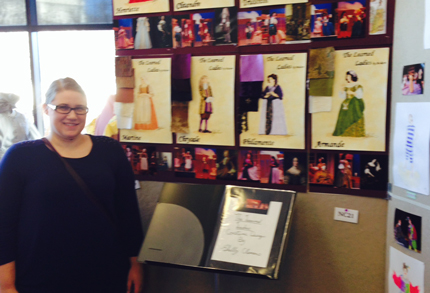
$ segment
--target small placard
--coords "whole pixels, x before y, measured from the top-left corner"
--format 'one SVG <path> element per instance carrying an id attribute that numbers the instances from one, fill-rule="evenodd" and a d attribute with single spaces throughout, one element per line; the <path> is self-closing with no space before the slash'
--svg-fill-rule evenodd
<path id="1" fill-rule="evenodd" d="M 334 218 L 335 220 L 353 223 L 358 223 L 358 217 L 359 213 L 358 210 L 354 210 L 342 208 L 335 207 Z"/>
<path id="2" fill-rule="evenodd" d="M 406 194 L 407 197 L 415 200 L 417 199 L 417 194 L 415 192 L 407 191 Z"/>

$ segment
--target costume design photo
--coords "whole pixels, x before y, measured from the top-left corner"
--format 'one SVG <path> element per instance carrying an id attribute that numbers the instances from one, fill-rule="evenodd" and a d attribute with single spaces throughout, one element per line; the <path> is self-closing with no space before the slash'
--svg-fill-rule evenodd
<path id="1" fill-rule="evenodd" d="M 287 135 L 287 127 L 285 117 L 285 112 L 283 104 L 283 93 L 281 88 L 278 83 L 278 76 L 275 74 L 270 74 L 267 78 L 267 85 L 262 93 L 261 97 L 262 101 L 260 105 L 260 119 L 259 134 L 264 135 Z"/>
<path id="2" fill-rule="evenodd" d="M 346 73 L 345 78 L 346 82 L 342 92 L 339 92 L 339 97 L 343 100 L 339 110 L 337 122 L 332 136 L 365 137 L 365 122 L 364 115 L 365 105 L 363 99 L 363 87 L 359 83 L 357 73 L 351 70 Z"/>
<path id="3" fill-rule="evenodd" d="M 291 185 L 300 185 L 305 186 L 307 183 L 307 174 L 308 176 L 307 167 L 307 153 L 284 153 L 284 170 L 285 168 L 284 177 L 284 183 Z"/>
<path id="4" fill-rule="evenodd" d="M 154 130 L 158 128 L 157 117 L 153 101 L 154 93 L 151 86 L 148 84 L 147 80 L 144 75 L 140 75 L 140 83 L 138 86 L 138 93 L 135 98 L 134 105 L 134 130 Z"/>
<path id="5" fill-rule="evenodd" d="M 334 19 L 334 15 L 333 15 L 335 8 L 336 3 L 329 3 L 325 4 L 317 4 L 311 6 L 311 37 L 314 38 L 328 37 L 332 37 L 336 36 L 335 32 Z"/>
<path id="6" fill-rule="evenodd" d="M 310 40 L 311 27 L 310 4 L 306 3 L 300 3 L 298 4 L 290 4 L 286 5 L 285 13 L 286 19 L 286 41 Z"/>
<path id="7" fill-rule="evenodd" d="M 117 20 L 114 20 L 114 27 L 113 27 L 115 34 L 115 45 L 116 49 L 134 49 L 133 27 L 133 19 L 121 19 Z"/>
<path id="8" fill-rule="evenodd" d="M 149 49 L 153 47 L 150 35 L 150 27 L 149 18 L 147 17 L 140 17 L 136 19 L 136 23 L 135 27 L 136 31 L 134 46 L 135 49 Z"/>
<path id="9" fill-rule="evenodd" d="M 216 149 L 196 148 L 195 151 L 195 178 L 204 179 L 208 179 L 215 180 L 217 175 L 216 160 Z"/>
<path id="10" fill-rule="evenodd" d="M 215 10 L 215 18 L 216 22 L 215 31 L 215 44 L 220 45 L 237 44 L 237 11 L 236 7 L 225 8 Z"/>
<path id="11" fill-rule="evenodd" d="M 345 38 L 364 37 L 365 33 L 366 13 L 366 0 L 355 0 L 357 1 L 338 2 L 336 12 L 336 25 L 335 23 L 336 33 L 338 38 Z"/>
<path id="12" fill-rule="evenodd" d="M 173 155 L 174 157 L 173 161 L 174 163 L 174 167 L 175 175 L 179 177 L 184 177 L 195 178 L 195 174 L 196 170 L 195 167 L 196 162 L 195 157 L 195 152 L 194 148 L 175 148 Z"/>

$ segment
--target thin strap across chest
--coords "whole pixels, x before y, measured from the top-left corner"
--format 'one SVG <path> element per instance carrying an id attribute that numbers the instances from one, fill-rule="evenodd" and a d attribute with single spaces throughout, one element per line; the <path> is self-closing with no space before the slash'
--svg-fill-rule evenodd
<path id="1" fill-rule="evenodd" d="M 113 216 L 107 209 L 92 192 L 84 181 L 68 162 L 59 154 L 52 144 L 45 136 L 42 140 L 44 142 L 48 149 L 55 153 L 58 157 L 63 163 L 66 169 L 74 179 L 79 186 L 84 192 L 91 201 L 105 214 L 111 223 L 115 230 L 117 230 L 116 224 Z"/>

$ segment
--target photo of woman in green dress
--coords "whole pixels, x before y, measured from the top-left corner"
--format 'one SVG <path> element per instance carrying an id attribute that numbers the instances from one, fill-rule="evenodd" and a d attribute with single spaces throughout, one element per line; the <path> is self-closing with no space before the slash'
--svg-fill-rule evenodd
<path id="1" fill-rule="evenodd" d="M 337 121 L 333 136 L 360 137 L 365 137 L 365 129 L 364 114 L 365 106 L 362 98 L 363 96 L 363 87 L 358 82 L 358 75 L 353 71 L 351 70 L 346 73 L 346 84 L 343 90 L 339 94 L 340 98 L 344 99 L 340 107 Z"/>

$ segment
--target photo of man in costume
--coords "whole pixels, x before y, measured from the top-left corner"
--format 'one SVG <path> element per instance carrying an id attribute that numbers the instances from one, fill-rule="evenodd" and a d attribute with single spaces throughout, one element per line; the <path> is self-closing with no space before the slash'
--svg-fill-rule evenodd
<path id="1" fill-rule="evenodd" d="M 422 219 L 421 217 L 404 211 L 396 208 L 394 216 L 394 237 L 397 243 L 402 246 L 408 249 L 416 252 L 421 253 L 422 226 Z"/>
<path id="2" fill-rule="evenodd" d="M 200 103 L 199 111 L 201 119 L 200 120 L 199 132 L 208 133 L 213 132 L 208 129 L 208 122 L 213 112 L 213 98 L 212 89 L 210 85 L 208 75 L 204 75 L 200 78 L 199 85 L 199 90 L 201 98 Z M 204 123 L 204 130 L 202 128 Z"/>

